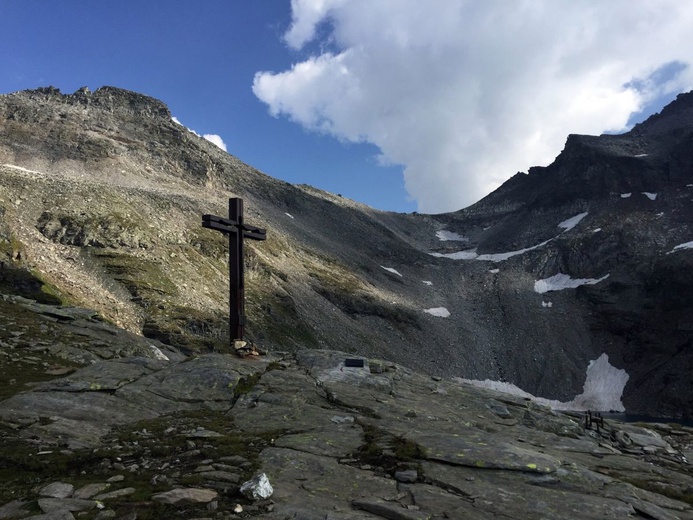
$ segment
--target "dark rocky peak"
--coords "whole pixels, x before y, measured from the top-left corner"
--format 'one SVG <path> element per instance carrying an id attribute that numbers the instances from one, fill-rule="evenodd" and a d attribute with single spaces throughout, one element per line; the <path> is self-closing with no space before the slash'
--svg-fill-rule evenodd
<path id="1" fill-rule="evenodd" d="M 690 132 L 693 127 L 693 91 L 691 92 L 679 94 L 675 100 L 663 108 L 661 112 L 653 115 L 643 122 L 634 126 L 630 133 L 636 136 L 647 136 L 652 137 L 663 134 L 667 134 L 679 130 L 687 130 Z"/>
<path id="2" fill-rule="evenodd" d="M 167 106 L 162 102 L 154 98 L 127 90 L 109 86 L 105 86 L 98 89 L 91 95 L 92 104 L 115 111 L 123 111 L 131 115 L 137 115 L 151 117 L 162 117 L 167 119 L 171 119 L 171 114 Z"/>
<path id="3" fill-rule="evenodd" d="M 141 117 L 153 117 L 171 119 L 171 114 L 167 106 L 162 102 L 154 98 L 128 90 L 109 86 L 100 87 L 92 93 L 87 87 L 82 87 L 72 94 L 62 94 L 59 89 L 52 86 L 48 86 L 0 96 L 8 105 L 17 100 L 15 104 L 22 105 L 28 100 L 32 101 L 36 106 L 53 105 L 80 106 L 88 106 L 97 107 L 113 113 L 118 113 L 130 116 Z"/>
<path id="4" fill-rule="evenodd" d="M 492 215 L 513 214 L 520 210 L 556 208 L 585 201 L 603 201 L 626 192 L 656 192 L 666 187 L 690 182 L 693 165 L 693 92 L 680 95 L 660 113 L 652 116 L 626 133 L 618 135 L 605 134 L 598 136 L 572 134 L 568 136 L 564 149 L 550 166 L 530 168 L 528 174 L 518 173 L 489 195 L 474 205 L 461 211 L 459 215 L 485 218 Z"/>

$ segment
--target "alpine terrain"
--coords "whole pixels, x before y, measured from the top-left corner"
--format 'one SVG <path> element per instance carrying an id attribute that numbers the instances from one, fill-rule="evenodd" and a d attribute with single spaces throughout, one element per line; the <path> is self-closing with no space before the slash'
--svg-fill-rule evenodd
<path id="1" fill-rule="evenodd" d="M 552 165 L 520 173 L 475 205 L 455 213 L 435 215 L 385 213 L 307 186 L 294 186 L 262 174 L 173 121 L 166 106 L 153 98 L 108 86 L 65 96 L 52 87 L 0 96 L 1 236 L 6 268 L 25 269 L 64 301 L 90 308 L 127 330 L 180 347 L 210 349 L 227 343 L 227 246 L 221 234 L 200 227 L 202 213 L 225 214 L 229 196 L 240 196 L 246 201 L 246 221 L 269 229 L 269 240 L 248 245 L 248 334 L 255 343 L 265 349 L 330 348 L 389 359 L 444 375 L 509 382 L 536 396 L 569 401 L 582 392 L 588 366 L 599 359 L 626 380 L 622 403 L 629 412 L 678 417 L 693 417 L 693 321 L 692 219 L 693 179 L 693 94 L 687 94 L 625 135 L 569 136 L 564 150 Z"/>
<path id="2" fill-rule="evenodd" d="M 295 186 L 263 174 L 177 123 L 162 101 L 111 86 L 65 94 L 49 87 L 0 96 L 0 483 L 0 518 L 367 518 L 412 519 L 437 518 L 693 518 L 693 429 L 676 424 L 628 425 L 579 410 L 622 411 L 662 418 L 693 419 L 693 93 L 682 94 L 661 112 L 622 135 L 571 136 L 553 164 L 519 173 L 477 204 L 453 213 L 435 215 L 386 213 L 309 186 Z M 244 198 L 246 223 L 268 229 L 266 242 L 246 241 L 247 337 L 264 355 L 240 359 L 230 353 L 228 330 L 228 248 L 222 234 L 201 227 L 201 214 L 226 215 L 229 197 Z"/>

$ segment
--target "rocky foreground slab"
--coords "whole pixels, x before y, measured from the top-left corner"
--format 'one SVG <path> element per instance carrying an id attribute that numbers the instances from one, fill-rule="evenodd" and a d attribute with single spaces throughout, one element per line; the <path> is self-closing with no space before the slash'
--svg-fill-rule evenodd
<path id="1" fill-rule="evenodd" d="M 126 334 L 81 310 L 60 309 L 12 299 L 24 310 L 8 321 L 0 341 L 0 359 L 4 373 L 16 376 L 0 402 L 0 518 L 64 519 L 149 518 L 386 519 L 471 518 L 693 518 L 693 430 L 679 425 L 633 425 L 609 421 L 587 425 L 581 415 L 559 414 L 525 399 L 477 388 L 448 379 L 418 373 L 393 363 L 325 350 L 311 350 L 243 359 L 219 353 L 189 357 L 170 347 Z M 27 316 L 41 317 L 39 329 L 33 330 Z M 255 476 L 262 489 L 246 484 Z M 37 378 L 26 381 L 27 369 Z"/>

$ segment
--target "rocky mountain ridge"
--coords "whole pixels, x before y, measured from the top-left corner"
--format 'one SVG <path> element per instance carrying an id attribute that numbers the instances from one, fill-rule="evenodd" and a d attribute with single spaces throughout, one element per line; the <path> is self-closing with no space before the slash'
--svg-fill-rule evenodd
<path id="1" fill-rule="evenodd" d="M 69 96 L 49 88 L 0 96 L 0 246 L 10 273 L 0 288 L 36 298 L 46 296 L 92 308 L 113 323 L 188 352 L 222 348 L 225 343 L 226 247 L 221 237 L 200 228 L 199 216 L 204 213 L 223 214 L 230 195 L 246 199 L 247 220 L 270 230 L 267 243 L 249 245 L 247 285 L 250 338 L 267 350 L 326 348 L 386 359 L 446 376 L 507 381 L 539 396 L 569 401 L 582 392 L 588 366 L 603 355 L 629 377 L 622 396 L 614 396 L 628 411 L 663 416 L 693 416 L 691 311 L 691 250 L 683 246 L 693 240 L 691 204 L 693 177 L 691 94 L 683 94 L 669 107 L 623 136 L 570 136 L 565 149 L 552 165 L 517 175 L 479 203 L 455 213 L 438 215 L 403 215 L 381 212 L 310 187 L 291 185 L 266 176 L 176 123 L 160 100 L 107 86 L 92 93 L 83 89 Z M 34 278 L 15 274 L 29 268 Z"/>

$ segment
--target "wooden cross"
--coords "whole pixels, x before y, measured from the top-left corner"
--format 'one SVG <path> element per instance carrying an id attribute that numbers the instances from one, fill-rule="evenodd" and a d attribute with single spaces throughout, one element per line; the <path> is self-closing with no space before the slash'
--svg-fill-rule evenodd
<path id="1" fill-rule="evenodd" d="M 206 228 L 216 230 L 228 235 L 229 241 L 229 262 L 230 296 L 229 300 L 230 314 L 230 333 L 232 346 L 239 346 L 238 342 L 243 342 L 245 323 L 244 268 L 244 252 L 243 248 L 244 238 L 256 240 L 266 240 L 266 230 L 245 224 L 243 220 L 243 200 L 239 198 L 229 198 L 229 218 L 225 218 L 206 214 L 202 216 L 202 226 Z M 244 342 L 239 345 L 244 347 Z"/>

